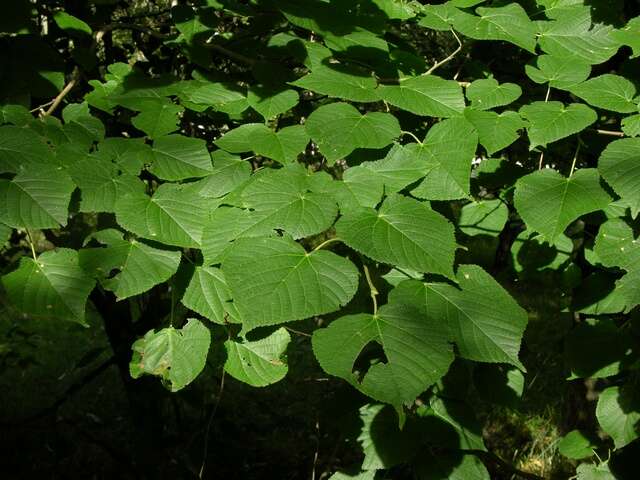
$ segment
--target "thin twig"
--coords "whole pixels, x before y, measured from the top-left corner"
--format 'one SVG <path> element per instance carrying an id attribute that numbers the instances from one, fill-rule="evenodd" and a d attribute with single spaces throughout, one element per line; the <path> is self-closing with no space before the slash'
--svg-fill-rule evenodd
<path id="1" fill-rule="evenodd" d="M 75 86 L 79 79 L 80 73 L 79 68 L 75 67 L 72 73 L 72 78 L 58 95 L 54 99 L 47 111 L 45 111 L 40 117 L 44 118 L 51 115 L 58 107 L 62 102 L 63 100 Z"/>
<path id="2" fill-rule="evenodd" d="M 208 420 L 207 422 L 207 426 L 205 430 L 205 434 L 203 450 L 203 458 L 201 466 L 199 471 L 198 478 L 202 480 L 205 469 L 208 451 L 210 429 L 212 424 L 213 419 L 217 411 L 224 389 L 225 376 L 226 372 L 223 367 L 222 373 L 218 395 L 215 402 Z"/>
<path id="3" fill-rule="evenodd" d="M 620 137 L 624 137 L 625 133 L 624 132 L 616 131 L 605 130 L 599 129 L 595 129 L 595 132 L 602 135 L 613 136 Z"/>
<path id="4" fill-rule="evenodd" d="M 218 52 L 232 59 L 245 64 L 249 66 L 255 66 L 256 60 L 248 57 L 228 49 L 220 45 L 213 43 L 203 43 L 202 46 L 209 48 Z"/>
<path id="5" fill-rule="evenodd" d="M 285 326 L 285 329 L 291 332 L 301 336 L 308 337 L 312 337 L 312 335 L 292 328 L 287 326 Z"/>
<path id="6" fill-rule="evenodd" d="M 370 294 L 373 304 L 373 316 L 377 315 L 377 308 L 378 310 L 377 299 L 378 291 L 373 283 L 368 267 L 363 262 L 363 268 L 365 275 L 366 280 L 370 290 Z"/>
<path id="7" fill-rule="evenodd" d="M 54 99 L 51 100 L 35 108 L 30 110 L 30 113 L 34 113 L 40 111 L 49 106 L 56 100 Z"/>
<path id="8" fill-rule="evenodd" d="M 31 251 L 34 261 L 38 262 L 37 261 L 37 257 L 34 245 L 34 242 L 32 237 L 28 229 L 25 229 L 27 236 L 28 241 Z"/>
<path id="9" fill-rule="evenodd" d="M 319 420 L 317 417 L 315 426 L 316 430 L 316 450 L 315 448 L 313 463 L 311 475 L 311 480 L 316 480 L 316 473 L 317 463 L 319 455 L 320 441 L 320 429 Z"/>
<path id="10" fill-rule="evenodd" d="M 444 64 L 451 60 L 461 51 L 462 47 L 462 43 L 460 39 L 452 28 L 451 32 L 455 38 L 459 46 L 448 56 L 442 60 L 435 63 L 432 67 L 427 70 L 424 75 L 428 75 Z"/>
<path id="11" fill-rule="evenodd" d="M 422 145 L 422 141 L 420 141 L 416 135 L 411 132 L 407 131 L 401 131 L 402 136 L 403 135 L 407 135 L 411 137 L 420 145 Z"/>
<path id="12" fill-rule="evenodd" d="M 545 97 L 545 103 L 548 102 L 550 95 L 551 90 L 551 86 L 549 85 L 548 85 Z"/>
<path id="13" fill-rule="evenodd" d="M 540 154 L 538 164 L 538 170 L 541 170 L 543 166 L 544 155 L 544 151 L 543 150 Z"/>
<path id="14" fill-rule="evenodd" d="M 321 249 L 327 245 L 333 243 L 337 242 L 341 242 L 342 240 L 336 237 L 334 237 L 326 240 L 321 243 L 312 250 L 312 253 Z"/>
<path id="15" fill-rule="evenodd" d="M 581 143 L 579 139 L 578 143 L 573 159 L 569 175 L 569 177 L 571 177 L 575 169 L 576 164 L 578 156 L 580 149 Z"/>

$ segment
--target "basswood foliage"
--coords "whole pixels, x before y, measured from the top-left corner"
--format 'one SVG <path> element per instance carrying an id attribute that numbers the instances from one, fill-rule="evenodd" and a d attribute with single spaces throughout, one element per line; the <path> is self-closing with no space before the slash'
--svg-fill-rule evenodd
<path id="1" fill-rule="evenodd" d="M 59 8 L 51 17 L 57 30 L 75 47 L 64 68 L 35 64 L 18 77 L 0 77 L 0 245 L 14 245 L 0 281 L 9 304 L 23 315 L 82 324 L 96 297 L 137 307 L 158 294 L 171 307 L 132 348 L 131 376 L 156 375 L 173 392 L 189 386 L 209 363 L 250 386 L 266 387 L 287 377 L 294 342 L 288 328 L 299 328 L 312 339 L 308 350 L 327 375 L 341 379 L 372 400 L 359 410 L 364 460 L 354 477 L 337 471 L 332 478 L 373 478 L 376 470 L 409 464 L 419 479 L 490 478 L 477 453 L 485 449 L 462 371 L 471 372 L 480 392 L 494 402 L 516 405 L 522 395 L 532 350 L 523 345 L 532 302 L 523 301 L 523 292 L 553 277 L 562 298 L 544 300 L 573 315 L 564 340 L 568 378 L 608 378 L 597 402 L 596 417 L 619 450 L 640 437 L 637 385 L 637 307 L 640 303 L 640 138 L 640 103 L 634 59 L 640 54 L 640 17 L 630 18 L 621 6 L 608 16 L 608 2 L 451 0 L 437 4 L 404 0 L 210 1 L 174 5 L 162 30 L 126 23 L 102 26 L 98 17 L 80 19 Z M 113 29 L 152 37 L 156 54 L 180 59 L 168 70 L 157 69 L 141 52 L 126 63 L 100 64 Z M 559 453 L 574 459 L 588 458 L 598 445 L 575 429 L 562 439 Z M 605 464 L 578 468 L 578 478 L 591 478 L 590 468 L 611 476 Z M 5 30 L 0 39 L 20 42 L 25 32 Z M 0 71 L 13 72 L 10 61 L 0 60 Z"/>

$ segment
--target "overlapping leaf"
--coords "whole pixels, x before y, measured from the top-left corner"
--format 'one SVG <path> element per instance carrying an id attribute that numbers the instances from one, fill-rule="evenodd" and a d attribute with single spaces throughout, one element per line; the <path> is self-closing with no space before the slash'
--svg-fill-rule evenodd
<path id="1" fill-rule="evenodd" d="M 86 325 L 85 316 L 85 308 L 88 297 L 96 282 L 80 267 L 78 259 L 78 252 L 71 249 L 58 249 L 42 253 L 37 259 L 23 256 L 17 270 L 0 278 L 2 284 L 6 290 L 8 299 L 23 313 L 38 317 L 56 319 L 75 322 Z"/>
<path id="2" fill-rule="evenodd" d="M 640 139 L 622 139 L 611 142 L 602 153 L 598 162 L 598 170 L 602 176 L 613 189 L 630 205 L 632 214 L 635 218 L 640 211 Z"/>
<path id="3" fill-rule="evenodd" d="M 238 239 L 224 259 L 222 267 L 235 304 L 243 321 L 243 330 L 248 331 L 259 326 L 278 324 L 336 311 L 350 301 L 356 291 L 358 283 L 358 273 L 354 265 L 348 260 L 327 251 L 319 251 L 308 253 L 298 244 L 289 238 L 269 238 L 260 237 Z"/>
<path id="4" fill-rule="evenodd" d="M 519 368 L 523 368 L 518 356 L 522 337 L 527 323 L 527 314 L 500 285 L 480 267 L 473 265 L 464 265 L 459 267 L 456 277 L 460 288 L 444 283 L 424 283 L 417 280 L 408 280 L 399 284 L 390 294 L 390 302 L 412 305 L 419 311 L 421 316 L 447 326 L 449 339 L 455 342 L 462 357 L 477 361 L 488 362 L 509 363 Z"/>
<path id="5" fill-rule="evenodd" d="M 569 178 L 563 177 L 559 172 L 549 169 L 543 169 L 525 176 L 518 180 L 514 196 L 514 200 L 517 211 L 528 227 L 542 234 L 548 241 L 553 243 L 556 238 L 561 235 L 569 224 L 585 214 L 605 208 L 612 199 L 601 186 L 597 169 L 582 169 L 577 171 Z"/>
<path id="6" fill-rule="evenodd" d="M 79 251 L 79 264 L 88 273 L 99 280 L 103 287 L 113 292 L 119 300 L 146 292 L 156 285 L 166 281 L 176 273 L 181 257 L 180 252 L 164 249 L 156 248 L 136 240 L 124 240 L 121 232 L 109 229 L 96 232 L 93 237 L 106 247 L 84 248 Z"/>
<path id="7" fill-rule="evenodd" d="M 211 340 L 211 335 L 207 327 L 195 319 L 189 319 L 182 329 L 171 327 L 164 328 L 156 332 L 152 330 L 132 345 L 133 355 L 130 365 L 130 372 L 133 378 L 138 378 L 144 374 L 148 374 L 161 377 L 171 391 L 175 392 L 182 389 L 194 380 L 204 368 Z"/>
<path id="8" fill-rule="evenodd" d="M 346 103 L 333 103 L 318 108 L 310 115 L 305 124 L 307 132 L 330 164 L 337 160 L 342 159 L 358 148 L 382 148 L 388 145 L 396 138 L 400 136 L 401 130 L 397 119 L 392 115 L 386 113 L 374 112 L 363 115 L 354 107 Z"/>
<path id="9" fill-rule="evenodd" d="M 453 359 L 453 353 L 447 341 L 446 327 L 443 323 L 422 315 L 417 309 L 399 304 L 391 303 L 384 306 L 375 314 L 359 314 L 342 317 L 331 323 L 328 328 L 316 330 L 312 340 L 314 353 L 323 369 L 328 373 L 346 380 L 364 393 L 377 400 L 398 406 L 405 402 L 410 402 L 444 375 Z M 381 345 L 387 361 L 373 364 L 366 372 L 355 371 L 356 360 L 364 348 L 372 341 Z"/>
<path id="10" fill-rule="evenodd" d="M 335 224 L 338 237 L 351 247 L 377 261 L 423 272 L 437 273 L 449 277 L 453 276 L 453 260 L 456 246 L 453 227 L 444 217 L 430 209 L 428 205 L 400 195 L 388 198 L 377 212 L 372 208 L 363 208 L 346 214 Z"/>

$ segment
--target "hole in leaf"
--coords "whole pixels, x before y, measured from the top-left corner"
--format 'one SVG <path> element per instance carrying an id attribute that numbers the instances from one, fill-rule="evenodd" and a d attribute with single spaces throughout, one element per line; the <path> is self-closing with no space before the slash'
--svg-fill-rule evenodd
<path id="1" fill-rule="evenodd" d="M 376 364 L 381 363 L 389 363 L 381 344 L 375 341 L 368 343 L 359 354 L 354 363 L 352 371 L 357 377 L 360 382 L 362 381 L 371 367 Z"/>

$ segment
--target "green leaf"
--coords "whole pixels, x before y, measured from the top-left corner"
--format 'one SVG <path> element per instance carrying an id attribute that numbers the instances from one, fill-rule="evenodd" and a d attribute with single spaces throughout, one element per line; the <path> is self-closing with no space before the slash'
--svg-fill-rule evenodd
<path id="1" fill-rule="evenodd" d="M 612 199 L 606 192 L 600 185 L 600 179 L 596 169 L 582 169 L 577 171 L 568 179 L 553 169 L 542 169 L 520 178 L 516 184 L 514 199 L 515 206 L 520 216 L 529 228 L 539 232 L 551 243 L 574 221 L 583 215 L 605 208 Z"/>
<path id="2" fill-rule="evenodd" d="M 631 338 L 623 331 L 611 323 L 609 319 L 599 320 L 588 319 L 587 321 L 577 325 L 565 339 L 565 357 L 567 366 L 571 372 L 569 379 L 584 378 L 604 378 L 619 374 L 632 361 L 632 354 L 633 343 Z"/>
<path id="3" fill-rule="evenodd" d="M 153 153 L 151 148 L 144 143 L 143 139 L 134 139 L 114 137 L 110 137 L 99 143 L 97 152 L 94 155 L 99 158 L 113 162 L 115 164 L 126 173 L 133 175 L 138 175 L 142 168 L 153 163 Z"/>
<path id="4" fill-rule="evenodd" d="M 408 280 L 399 284 L 390 294 L 390 302 L 412 305 L 420 311 L 421 315 L 447 326 L 449 338 L 456 343 L 460 356 L 471 360 L 494 363 L 509 363 L 523 370 L 518 354 L 523 333 L 527 324 L 527 314 L 503 288 L 488 274 L 480 267 L 473 265 L 463 265 L 459 267 L 456 277 L 460 288 L 445 283 L 424 283 L 417 280 Z"/>
<path id="5" fill-rule="evenodd" d="M 317 251 L 308 253 L 298 244 L 287 237 L 280 238 L 245 238 L 236 240 L 223 261 L 222 268 L 232 293 L 233 298 L 243 321 L 243 330 L 248 331 L 258 326 L 273 325 L 306 318 L 335 311 L 350 301 L 356 291 L 358 283 L 358 272 L 351 262 L 328 251 Z"/>
<path id="6" fill-rule="evenodd" d="M 616 140 L 608 144 L 598 160 L 598 170 L 607 183 L 628 203 L 631 208 L 632 217 L 636 217 L 640 211 L 640 139 L 634 138 Z"/>
<path id="7" fill-rule="evenodd" d="M 0 248 L 2 248 L 6 243 L 8 241 L 12 231 L 12 228 L 2 223 L 0 223 Z"/>
<path id="8" fill-rule="evenodd" d="M 360 165 L 355 167 L 349 168 L 343 173 L 343 178 L 341 182 L 332 182 L 333 189 L 332 193 L 338 202 L 340 210 L 343 214 L 364 207 L 374 207 L 380 203 L 385 187 L 382 178 L 374 172 L 363 165 Z"/>
<path id="9" fill-rule="evenodd" d="M 163 180 L 180 180 L 193 177 L 202 177 L 212 172 L 212 162 L 204 140 L 180 135 L 169 135 L 156 138 L 154 142 L 153 149 L 154 161 L 149 171 Z"/>
<path id="10" fill-rule="evenodd" d="M 111 229 L 96 232 L 93 236 L 107 247 L 85 248 L 78 251 L 80 266 L 94 277 L 98 279 L 103 287 L 114 292 L 118 300 L 123 299 L 146 292 L 154 286 L 166 281 L 176 273 L 181 257 L 180 252 L 155 248 L 136 240 L 124 240 L 121 232 Z M 118 273 L 112 274 L 115 269 Z"/>
<path id="11" fill-rule="evenodd" d="M 383 100 L 399 108 L 421 116 L 446 117 L 454 117 L 460 114 L 465 108 L 465 102 L 461 87 L 457 82 L 443 79 L 434 75 L 422 75 L 423 76 L 401 78 L 398 85 L 381 85 L 378 89 Z"/>
<path id="12" fill-rule="evenodd" d="M 283 164 L 295 162 L 299 154 L 306 148 L 309 138 L 303 126 L 299 125 L 287 127 L 275 132 L 263 124 L 248 123 L 228 132 L 215 142 L 217 146 L 231 153 L 239 153 L 252 151 L 259 155 L 271 158 Z"/>
<path id="13" fill-rule="evenodd" d="M 580 286 L 580 290 L 576 292 L 572 300 L 572 310 L 581 313 L 589 315 L 597 315 L 614 314 L 622 312 L 626 309 L 626 301 L 623 295 L 623 290 L 615 287 L 613 278 L 604 272 L 597 271 L 585 278 Z"/>
<path id="14" fill-rule="evenodd" d="M 413 144 L 405 147 L 407 152 L 423 161 L 426 177 L 411 193 L 420 198 L 431 200 L 453 200 L 469 196 L 471 164 L 476 152 L 478 141 L 478 135 L 471 123 L 461 117 L 445 120 L 437 123 L 428 132 L 421 145 Z"/>
<path id="15" fill-rule="evenodd" d="M 518 131 L 527 125 L 517 112 L 510 111 L 506 111 L 500 114 L 490 111 L 480 111 L 472 109 L 466 109 L 464 114 L 466 119 L 473 125 L 478 133 L 479 143 L 487 150 L 487 155 L 491 156 L 496 152 L 509 146 L 519 138 Z"/>
<path id="16" fill-rule="evenodd" d="M 530 65 L 525 65 L 525 71 L 528 77 L 535 82 L 541 84 L 548 83 L 550 87 L 567 90 L 585 81 L 589 76 L 591 72 L 591 65 L 580 58 L 550 55 L 540 55 L 535 58 L 536 66 Z"/>
<path id="17" fill-rule="evenodd" d="M 573 249 L 573 243 L 571 239 L 563 234 L 559 235 L 554 242 L 550 243 L 541 235 L 536 233 L 532 230 L 524 230 L 516 238 L 511 248 L 512 259 L 515 271 L 524 273 L 539 271 L 546 269 L 557 270 L 567 263 L 571 256 Z"/>
<path id="18" fill-rule="evenodd" d="M 263 222 L 265 214 L 260 214 L 246 209 L 221 207 L 215 210 L 204 227 L 202 239 L 202 251 L 206 265 L 221 263 L 232 244 L 231 242 L 240 238 L 269 236 L 275 234 L 274 226 L 269 222 Z"/>
<path id="19" fill-rule="evenodd" d="M 130 372 L 133 378 L 138 378 L 145 374 L 159 376 L 172 392 L 179 391 L 193 381 L 204 368 L 211 341 L 211 335 L 207 327 L 195 319 L 189 319 L 182 329 L 177 329 L 173 327 L 164 328 L 157 332 L 153 330 L 146 333 L 144 337 L 136 341 L 132 346 L 133 356 L 130 365 Z"/>
<path id="20" fill-rule="evenodd" d="M 96 282 L 79 267 L 78 254 L 75 250 L 67 249 L 58 249 L 44 252 L 35 260 L 29 257 L 22 257 L 19 268 L 13 272 L 1 277 L 1 281 L 7 293 L 7 297 L 22 313 L 36 317 L 53 318 L 87 325 L 85 319 L 85 308 L 88 297 Z"/>
<path id="21" fill-rule="evenodd" d="M 506 204 L 501 199 L 495 199 L 469 203 L 462 208 L 458 224 L 461 231 L 467 235 L 481 235 L 498 236 L 503 229 L 507 221 L 509 212 Z"/>
<path id="22" fill-rule="evenodd" d="M 290 335 L 285 328 L 280 328 L 268 336 L 256 341 L 240 341 L 226 340 L 225 345 L 227 356 L 224 366 L 225 371 L 236 379 L 255 387 L 263 387 L 276 383 L 285 377 L 288 371 L 287 361 L 283 357 L 291 339 Z"/>
<path id="23" fill-rule="evenodd" d="M 453 352 L 447 340 L 446 330 L 441 322 L 421 314 L 414 308 L 395 303 L 390 303 L 380 308 L 376 315 L 362 314 L 345 316 L 333 321 L 327 328 L 315 330 L 312 340 L 313 351 L 321 366 L 327 373 L 344 379 L 364 393 L 377 400 L 399 406 L 406 402 L 411 402 L 426 389 L 437 381 L 445 374 L 453 360 Z M 356 371 L 356 359 L 371 341 L 381 345 L 387 362 L 373 363 L 366 372 Z"/>
<path id="24" fill-rule="evenodd" d="M 573 103 L 566 106 L 560 102 L 553 101 L 549 102 L 538 101 L 524 106 L 518 111 L 522 117 L 529 121 L 527 129 L 530 142 L 530 151 L 539 146 L 543 146 L 579 132 L 594 123 L 597 119 L 597 113 L 590 108 L 582 104 Z"/>
<path id="25" fill-rule="evenodd" d="M 492 8 L 479 7 L 476 11 L 478 16 L 462 12 L 456 13 L 453 18 L 453 25 L 455 29 L 464 35 L 477 40 L 501 40 L 510 42 L 534 54 L 536 45 L 536 31 L 535 24 L 531 21 L 522 7 L 516 3 L 511 3 L 502 7 Z"/>
<path id="26" fill-rule="evenodd" d="M 210 211 L 210 202 L 203 197 L 189 190 L 187 185 L 165 184 L 159 186 L 152 198 L 142 193 L 126 195 L 116 200 L 115 211 L 118 224 L 131 232 L 148 239 L 165 243 L 170 245 L 199 248 L 202 237 L 203 228 L 208 218 Z"/>
<path id="27" fill-rule="evenodd" d="M 377 261 L 422 272 L 438 273 L 448 277 L 453 277 L 453 263 L 456 246 L 453 227 L 444 217 L 432 210 L 427 204 L 399 195 L 386 199 L 379 211 L 369 208 L 363 208 L 357 211 L 347 213 L 336 223 L 336 231 L 339 238 L 352 248 Z"/>
<path id="28" fill-rule="evenodd" d="M 600 394 L 596 409 L 596 416 L 602 429 L 613 438 L 616 449 L 622 448 L 627 445 L 640 436 L 638 425 L 640 421 L 640 401 L 637 393 L 630 384 L 627 388 L 623 387 L 614 386 L 607 388 Z"/>
<path id="29" fill-rule="evenodd" d="M 605 74 L 590 79 L 571 88 L 571 92 L 593 106 L 617 112 L 626 113 L 637 112 L 638 106 L 634 100 L 636 93 L 636 89 L 633 83 L 625 78 L 614 74 Z"/>
<path id="30" fill-rule="evenodd" d="M 289 89 L 276 89 L 258 86 L 254 86 L 249 89 L 247 98 L 249 105 L 267 120 L 268 120 L 288 111 L 297 105 L 299 101 L 299 95 L 295 90 Z"/>
<path id="31" fill-rule="evenodd" d="M 477 419 L 473 408 L 463 401 L 434 395 L 430 399 L 428 407 L 420 407 L 417 412 L 422 422 L 425 437 L 431 443 L 445 447 L 458 449 L 487 451 L 482 436 L 482 428 Z M 454 435 L 450 434 L 452 430 L 456 431 Z"/>
<path id="32" fill-rule="evenodd" d="M 377 83 L 373 76 L 367 71 L 346 65 L 336 64 L 329 67 L 325 66 L 320 66 L 315 68 L 305 76 L 291 83 L 292 85 L 309 90 L 322 95 L 326 95 L 330 97 L 339 98 L 356 102 L 375 102 L 380 100 L 379 92 L 376 89 Z"/>
<path id="33" fill-rule="evenodd" d="M 483 400 L 487 401 L 493 404 L 504 406 L 511 408 L 517 408 L 520 402 L 525 386 L 525 379 L 523 373 L 514 367 L 497 364 L 481 364 L 476 366 L 473 372 L 474 385 Z"/>
<path id="34" fill-rule="evenodd" d="M 640 303 L 640 299 L 637 286 L 637 281 L 640 274 L 640 244 L 634 236 L 632 228 L 620 219 L 611 219 L 601 226 L 595 241 L 594 252 L 599 260 L 605 267 L 616 267 L 627 271 L 626 275 L 617 282 L 618 288 L 627 301 L 627 310 Z"/>
<path id="35" fill-rule="evenodd" d="M 610 32 L 610 37 L 621 44 L 631 47 L 633 54 L 632 52 L 631 58 L 637 58 L 640 54 L 640 16 L 630 19 L 625 27 L 614 30 Z"/>
<path id="36" fill-rule="evenodd" d="M 466 96 L 471 102 L 472 107 L 479 110 L 488 110 L 500 106 L 508 105 L 518 99 L 522 94 L 522 90 L 517 84 L 509 83 L 504 83 L 500 84 L 492 77 L 487 79 L 481 79 L 473 81 L 466 89 Z"/>
<path id="37" fill-rule="evenodd" d="M 218 198 L 230 192 L 247 180 L 250 176 L 252 168 L 250 163 L 239 156 L 233 155 L 221 150 L 217 150 L 211 154 L 214 165 L 212 172 L 202 179 L 198 181 L 198 191 L 203 197 L 210 198 Z"/>
<path id="38" fill-rule="evenodd" d="M 145 185 L 138 177 L 121 172 L 119 166 L 112 162 L 95 156 L 90 156 L 75 163 L 70 170 L 71 177 L 81 191 L 81 205 L 80 210 L 86 212 L 114 212 L 116 199 L 128 194 L 144 194 Z"/>
<path id="39" fill-rule="evenodd" d="M 0 179 L 0 222 L 15 228 L 27 228 L 32 229 L 55 228 L 67 224 L 68 208 L 72 193 L 75 187 L 71 179 L 64 171 L 44 166 L 40 166 L 21 172 L 10 181 Z"/>
<path id="40" fill-rule="evenodd" d="M 590 9 L 578 7 L 564 12 L 553 20 L 545 22 L 538 22 L 539 34 L 538 43 L 544 52 L 561 58 L 574 59 L 593 65 L 605 62 L 615 54 L 619 47 L 619 43 L 610 36 L 613 29 L 610 25 L 596 24 L 592 26 Z"/>
<path id="41" fill-rule="evenodd" d="M 579 464 L 576 470 L 577 476 L 577 480 L 616 480 L 609 467 L 608 462 L 605 461 L 597 465 L 593 464 L 585 463 Z"/>
<path id="42" fill-rule="evenodd" d="M 621 126 L 622 124 L 622 130 L 627 136 L 634 137 L 640 136 L 640 113 L 635 115 L 629 116 L 622 119 Z"/>
<path id="43" fill-rule="evenodd" d="M 132 124 L 137 128 L 145 133 L 151 138 L 158 138 L 178 130 L 180 122 L 180 114 L 184 111 L 184 107 L 176 105 L 170 102 L 158 101 L 145 107 L 138 115 L 132 118 Z"/>
<path id="44" fill-rule="evenodd" d="M 393 409 L 387 406 L 378 404 L 363 405 L 359 410 L 360 418 L 362 425 L 357 441 L 361 444 L 364 456 L 361 468 L 366 471 L 375 471 L 379 469 L 387 469 L 410 460 L 416 453 L 419 447 L 417 433 L 414 428 L 406 428 L 400 429 L 398 423 L 398 415 Z"/>
<path id="45" fill-rule="evenodd" d="M 81 37 L 85 35 L 92 35 L 92 30 L 90 26 L 82 20 L 63 11 L 58 11 L 53 15 L 53 19 L 59 28 L 73 36 Z"/>
<path id="46" fill-rule="evenodd" d="M 196 312 L 214 322 L 220 324 L 224 324 L 227 322 L 238 322 L 239 320 L 235 318 L 234 311 L 231 303 L 231 292 L 227 284 L 223 273 L 220 269 L 212 267 L 196 267 L 192 277 L 181 301 L 186 307 Z"/>
<path id="47" fill-rule="evenodd" d="M 210 108 L 215 111 L 219 111 L 231 114 L 238 114 L 247 109 L 249 105 L 246 97 L 238 87 L 233 84 L 203 81 L 197 81 L 177 93 L 183 105 L 192 110 L 203 112 Z"/>
<path id="48" fill-rule="evenodd" d="M 277 228 L 285 230 L 295 238 L 301 238 L 316 234 L 328 229 L 333 224 L 338 212 L 336 202 L 330 197 L 319 192 L 314 192 L 311 180 L 304 167 L 299 164 L 294 164 L 279 170 L 268 170 L 259 176 L 244 189 L 242 193 L 243 206 L 252 209 L 257 215 L 261 217 L 261 221 L 270 224 L 273 229 Z"/>
<path id="49" fill-rule="evenodd" d="M 0 127 L 0 173 L 5 172 L 17 173 L 22 169 L 28 167 L 30 163 L 41 164 L 51 163 L 53 156 L 52 152 L 43 139 L 33 130 L 9 125 Z"/>
<path id="50" fill-rule="evenodd" d="M 394 116 L 387 113 L 371 112 L 363 115 L 352 105 L 345 103 L 333 103 L 318 108 L 310 115 L 305 124 L 306 130 L 309 135 L 318 146 L 321 152 L 330 164 L 345 157 L 358 148 L 368 148 L 375 149 L 384 147 L 400 136 L 400 126 L 398 121 Z"/>
<path id="51" fill-rule="evenodd" d="M 562 438 L 558 444 L 558 451 L 563 455 L 569 458 L 576 459 L 581 459 L 590 457 L 594 454 L 593 450 L 594 446 L 590 440 L 581 432 L 578 430 L 572 430 Z"/>

